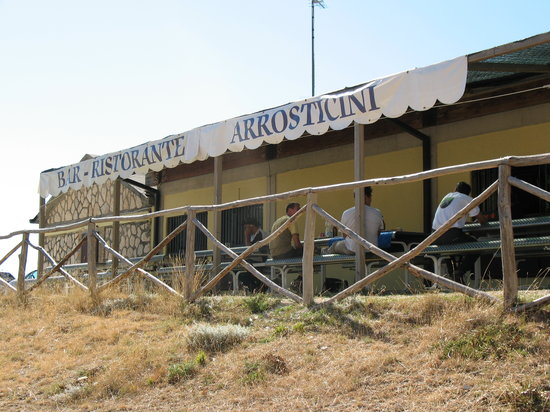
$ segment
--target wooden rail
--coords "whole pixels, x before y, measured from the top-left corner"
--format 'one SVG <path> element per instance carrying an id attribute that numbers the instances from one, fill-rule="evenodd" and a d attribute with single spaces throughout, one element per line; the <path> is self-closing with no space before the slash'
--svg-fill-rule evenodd
<path id="1" fill-rule="evenodd" d="M 338 228 L 366 250 L 389 262 L 321 304 L 326 305 L 355 293 L 367 285 L 383 277 L 396 268 L 405 267 L 415 276 L 433 281 L 452 290 L 483 299 L 496 300 L 493 296 L 447 279 L 412 264 L 411 260 L 419 254 L 457 221 L 485 200 L 498 188 L 503 275 L 503 307 L 517 311 L 532 310 L 548 303 L 550 298 L 546 296 L 533 302 L 516 306 L 518 283 L 515 267 L 515 256 L 511 218 L 510 199 L 511 185 L 524 190 L 546 201 L 550 201 L 549 192 L 510 176 L 511 166 L 550 164 L 550 152 L 533 156 L 507 157 L 446 167 L 400 176 L 362 180 L 340 184 L 312 187 L 214 205 L 185 206 L 133 216 L 94 217 L 66 225 L 13 232 L 5 236 L 0 236 L 0 241 L 22 235 L 22 241 L 0 260 L 0 265 L 17 250 L 21 249 L 17 288 L 7 288 L 2 281 L 0 285 L 16 293 L 21 297 L 43 284 L 45 280 L 55 272 L 60 272 L 70 281 L 90 293 L 92 299 L 97 300 L 100 293 L 132 275 L 138 273 L 170 292 L 188 300 L 193 300 L 212 289 L 225 275 L 239 264 L 274 291 L 295 301 L 310 305 L 315 303 L 313 291 L 313 267 L 315 216 L 319 216 Z M 488 169 L 499 168 L 499 179 L 454 216 L 444 225 L 426 238 L 418 246 L 398 258 L 378 248 L 325 212 L 316 202 L 319 193 L 361 189 L 366 186 L 385 185 L 395 185 L 426 180 L 457 173 Z M 283 226 L 260 242 L 251 246 L 239 255 L 225 246 L 196 219 L 196 213 L 208 211 L 217 212 L 238 207 L 290 199 L 299 196 L 307 196 L 306 205 Z M 302 263 L 303 285 L 303 297 L 299 296 L 277 285 L 257 270 L 246 258 L 281 234 L 294 221 L 305 214 L 304 254 Z M 33 246 L 52 263 L 53 269 L 42 276 L 32 287 L 25 289 L 24 277 L 29 234 L 48 236 L 80 231 L 86 228 L 88 257 L 88 287 L 81 283 L 64 270 L 63 266 L 72 255 L 80 249 L 84 240 L 80 241 L 59 263 L 55 263 L 43 248 Z M 144 257 L 134 264 L 98 235 L 96 226 L 118 225 L 125 222 L 135 222 L 182 214 L 187 214 L 187 220 L 168 235 Z M 185 285 L 183 296 L 142 268 L 177 235 L 186 228 Z M 208 283 L 194 291 L 192 286 L 196 268 L 194 240 L 196 228 L 200 229 L 217 248 L 234 259 L 212 277 Z M 117 260 L 129 266 L 126 270 L 101 285 L 97 285 L 97 271 L 95 261 L 96 246 L 101 246 Z"/>

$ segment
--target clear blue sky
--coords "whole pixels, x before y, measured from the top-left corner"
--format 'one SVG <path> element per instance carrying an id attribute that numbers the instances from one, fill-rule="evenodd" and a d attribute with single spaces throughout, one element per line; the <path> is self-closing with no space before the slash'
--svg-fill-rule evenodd
<path id="1" fill-rule="evenodd" d="M 32 226 L 27 221 L 37 214 L 39 173 L 43 170 L 77 162 L 85 153 L 102 154 L 122 149 L 239 115 L 264 109 L 306 97 L 311 94 L 311 0 L 252 1 L 128 0 L 0 0 L 0 111 L 1 173 L 4 179 L 3 200 L 0 204 L 0 235 Z M 316 8 L 315 18 L 316 48 L 316 94 L 332 91 L 411 68 L 423 66 L 524 38 L 550 30 L 550 1 L 472 1 L 409 1 L 325 0 L 327 9 Z M 16 264 L 11 260 L 0 267 L 14 272 Z M 10 250 L 9 244 L 0 240 L 0 255 Z M 31 260 L 28 271 L 36 265 Z"/>

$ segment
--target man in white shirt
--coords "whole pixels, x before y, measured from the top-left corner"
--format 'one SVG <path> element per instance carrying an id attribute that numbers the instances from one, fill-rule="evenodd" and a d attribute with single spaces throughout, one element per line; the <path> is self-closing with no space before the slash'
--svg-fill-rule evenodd
<path id="1" fill-rule="evenodd" d="M 372 201 L 372 188 L 368 186 L 364 188 L 365 196 L 365 239 L 374 245 L 378 247 L 378 238 L 381 231 L 384 230 L 385 224 L 380 210 L 370 206 Z M 333 243 L 326 251 L 327 254 L 355 254 L 361 247 L 345 234 L 343 234 L 344 240 Z M 341 220 L 343 224 L 351 229 L 356 233 L 359 233 L 359 223 L 355 211 L 355 207 L 351 207 L 343 212 Z"/>
<path id="2" fill-rule="evenodd" d="M 453 216 L 473 200 L 469 195 L 471 191 L 470 185 L 465 182 L 459 182 L 456 186 L 455 191 L 447 194 L 440 203 L 436 211 L 432 225 L 432 229 L 435 231 L 449 220 Z M 477 239 L 463 232 L 463 228 L 466 222 L 467 216 L 460 219 L 434 242 L 439 245 L 460 243 L 473 242 L 477 241 Z M 467 254 L 463 256 L 455 267 L 452 274 L 455 281 L 464 283 L 464 274 L 468 271 L 473 272 L 474 263 L 479 256 L 477 255 Z M 480 213 L 479 207 L 474 207 L 467 215 L 480 223 L 485 223 L 487 220 L 485 216 Z"/>

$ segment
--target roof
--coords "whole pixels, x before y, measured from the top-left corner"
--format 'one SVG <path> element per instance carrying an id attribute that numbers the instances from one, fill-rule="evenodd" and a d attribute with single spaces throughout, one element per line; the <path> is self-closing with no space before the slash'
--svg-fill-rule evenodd
<path id="1" fill-rule="evenodd" d="M 485 85 L 488 83 L 503 82 L 511 80 L 550 74 L 550 31 L 539 35 L 479 52 L 468 55 L 468 73 L 467 82 L 468 86 L 473 87 L 480 85 Z"/>

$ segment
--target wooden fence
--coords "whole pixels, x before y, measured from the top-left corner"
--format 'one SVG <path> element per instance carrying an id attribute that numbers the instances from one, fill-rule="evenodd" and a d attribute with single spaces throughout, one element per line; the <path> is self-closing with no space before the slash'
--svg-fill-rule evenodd
<path id="1" fill-rule="evenodd" d="M 192 301 L 210 291 L 225 275 L 238 266 L 243 267 L 275 292 L 306 305 L 327 305 L 353 294 L 397 268 L 404 267 L 416 277 L 429 280 L 454 291 L 478 298 L 494 301 L 501 300 L 490 294 L 453 281 L 412 264 L 412 259 L 418 256 L 444 232 L 472 209 L 479 205 L 497 190 L 500 228 L 503 287 L 502 305 L 507 310 L 522 311 L 534 309 L 550 303 L 550 294 L 526 304 L 517 304 L 518 288 L 510 202 L 511 186 L 524 190 L 550 203 L 550 192 L 511 176 L 511 167 L 550 164 L 550 153 L 531 156 L 501 158 L 435 169 L 408 175 L 365 180 L 325 186 L 304 188 L 287 192 L 214 205 L 186 206 L 140 215 L 91 218 L 73 224 L 41 229 L 19 231 L 0 237 L 0 241 L 21 235 L 22 240 L 0 260 L 0 265 L 20 248 L 17 288 L 0 278 L 0 285 L 17 294 L 21 299 L 44 283 L 49 277 L 58 272 L 77 287 L 89 293 L 95 302 L 103 291 L 132 276 L 143 276 L 170 293 L 187 300 Z M 431 234 L 416 247 L 397 257 L 373 245 L 322 209 L 317 203 L 318 193 L 355 189 L 357 193 L 365 186 L 394 185 L 425 180 L 451 174 L 493 168 L 498 167 L 498 179 L 444 225 Z M 315 302 L 313 290 L 313 266 L 315 222 L 318 216 L 337 228 L 363 247 L 388 263 L 327 300 Z M 197 213 L 207 211 L 218 212 L 233 208 L 256 204 L 285 200 L 299 196 L 307 196 L 307 203 L 281 227 L 261 241 L 252 245 L 239 255 L 228 248 L 195 218 Z M 290 224 L 305 214 L 304 249 L 302 267 L 303 286 L 302 297 L 276 284 L 245 259 L 281 234 Z M 178 215 L 187 214 L 187 220 L 169 234 L 145 256 L 133 263 L 110 246 L 98 233 L 97 227 Z M 186 228 L 185 277 L 183 295 L 155 276 L 144 269 L 145 265 Z M 234 259 L 217 273 L 203 286 L 196 290 L 192 287 L 196 269 L 194 240 L 196 229 L 202 231 L 211 241 L 214 246 Z M 82 240 L 57 263 L 44 248 L 29 242 L 29 234 L 51 235 L 83 230 L 87 229 L 87 236 Z M 97 281 L 96 249 L 98 245 L 126 265 L 126 269 L 100 286 Z M 29 246 L 34 248 L 51 263 L 51 268 L 47 273 L 43 273 L 32 286 L 25 288 L 25 271 Z M 88 282 L 86 286 L 65 270 L 64 266 L 71 256 L 81 249 L 87 239 L 87 268 Z"/>

